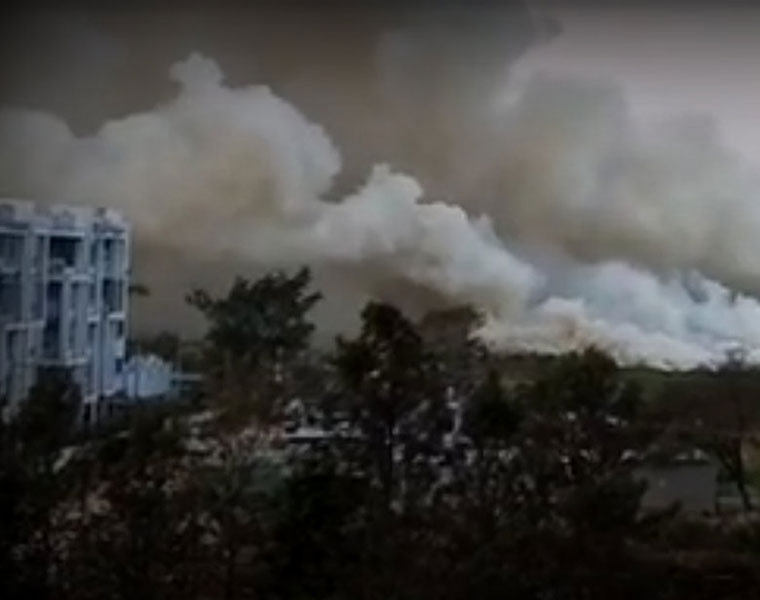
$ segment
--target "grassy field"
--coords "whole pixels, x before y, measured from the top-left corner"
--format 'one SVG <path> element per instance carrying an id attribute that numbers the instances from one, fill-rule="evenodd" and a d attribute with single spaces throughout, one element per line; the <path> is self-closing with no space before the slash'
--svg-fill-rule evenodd
<path id="1" fill-rule="evenodd" d="M 646 405 L 657 412 L 662 411 L 673 417 L 681 417 L 685 420 L 700 419 L 721 428 L 730 428 L 735 426 L 738 418 L 742 420 L 742 425 L 760 431 L 760 369 L 748 369 L 735 372 L 702 370 L 684 371 L 667 371 L 642 366 L 621 368 L 621 378 L 639 387 Z M 498 359 L 497 365 L 503 376 L 504 383 L 511 385 L 535 380 L 548 370 L 559 358 L 524 354 L 503 356 Z"/>

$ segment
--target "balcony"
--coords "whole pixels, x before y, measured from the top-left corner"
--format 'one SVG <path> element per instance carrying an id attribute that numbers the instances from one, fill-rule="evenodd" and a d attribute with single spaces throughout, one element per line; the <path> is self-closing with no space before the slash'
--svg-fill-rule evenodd
<path id="1" fill-rule="evenodd" d="M 49 262 L 49 273 L 54 276 L 60 276 L 67 269 L 82 270 L 82 240 L 77 238 L 63 237 L 54 237 L 50 239 Z"/>
<path id="2" fill-rule="evenodd" d="M 42 348 L 43 359 L 51 361 L 52 360 L 59 360 L 61 357 L 60 332 L 60 322 L 56 319 L 47 322 L 43 335 L 43 350 Z"/>
<path id="3" fill-rule="evenodd" d="M 0 315 L 11 320 L 20 319 L 22 314 L 21 299 L 21 282 L 19 276 L 12 276 L 0 274 Z"/>
<path id="4" fill-rule="evenodd" d="M 0 273 L 17 273 L 21 270 L 23 259 L 24 237 L 16 235 L 9 235 L 0 233 Z"/>
<path id="5" fill-rule="evenodd" d="M 103 285 L 102 290 L 102 305 L 104 312 L 109 313 L 120 312 L 124 310 L 124 286 L 123 282 L 110 280 L 106 280 Z"/>
<path id="6" fill-rule="evenodd" d="M 61 284 L 53 282 L 49 284 L 46 291 L 47 312 L 48 318 L 58 318 L 61 313 L 61 299 L 62 291 Z"/>
<path id="7" fill-rule="evenodd" d="M 49 263 L 49 274 L 52 276 L 61 276 L 66 268 L 67 266 L 63 259 L 58 258 L 56 259 L 51 259 Z"/>
<path id="8" fill-rule="evenodd" d="M 8 257 L 4 257 L 0 256 L 0 275 L 14 275 L 20 273 L 21 269 L 20 261 L 17 261 Z"/>

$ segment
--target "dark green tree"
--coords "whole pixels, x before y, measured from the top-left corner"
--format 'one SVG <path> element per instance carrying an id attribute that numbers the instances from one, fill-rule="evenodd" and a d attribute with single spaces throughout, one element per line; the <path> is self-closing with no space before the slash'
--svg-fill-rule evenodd
<path id="1" fill-rule="evenodd" d="M 535 531 L 523 548 L 522 557 L 529 557 L 540 570 L 540 576 L 559 592 L 564 586 L 583 597 L 631 597 L 627 590 L 636 590 L 635 569 L 626 550 L 630 541 L 645 534 L 645 528 L 650 522 L 642 517 L 640 502 L 646 486 L 634 477 L 634 469 L 658 435 L 657 430 L 641 422 L 640 392 L 637 387 L 622 380 L 615 362 L 595 350 L 563 357 L 542 379 L 522 390 L 525 405 L 530 407 L 521 431 L 520 452 L 529 493 L 525 497 L 526 514 Z M 534 544 L 537 540 L 547 545 L 544 549 Z"/>
<path id="2" fill-rule="evenodd" d="M 517 481 L 518 455 L 516 451 L 519 441 L 517 437 L 523 420 L 523 409 L 504 389 L 496 372 L 492 370 L 469 398 L 464 398 L 459 439 L 464 441 L 465 460 L 454 463 L 462 468 L 457 477 L 458 484 L 462 486 L 460 492 L 474 511 L 480 511 L 483 531 L 494 529 L 499 514 L 503 514 L 498 505 L 506 506 L 515 496 L 515 485 Z"/>
<path id="3" fill-rule="evenodd" d="M 439 363 L 428 350 L 413 324 L 391 305 L 370 302 L 363 310 L 361 331 L 354 340 L 338 339 L 335 361 L 345 394 L 343 434 L 338 435 L 340 467 L 364 482 L 365 491 L 362 500 L 364 522 L 360 561 L 362 567 L 354 580 L 359 588 L 354 591 L 359 597 L 414 597 L 420 582 L 421 566 L 427 559 L 422 549 L 425 526 L 436 488 L 441 482 L 441 465 L 445 458 L 444 436 L 452 427 L 452 416 L 447 400 Z"/>
<path id="4" fill-rule="evenodd" d="M 252 409 L 265 421 L 272 418 L 276 402 L 286 384 L 286 364 L 293 360 L 308 346 L 314 327 L 307 319 L 307 314 L 322 296 L 309 290 L 311 277 L 308 269 L 304 268 L 291 277 L 280 271 L 269 274 L 254 282 L 237 278 L 225 298 L 214 298 L 202 290 L 196 290 L 188 296 L 188 302 L 199 310 L 207 319 L 208 329 L 205 337 L 208 350 L 206 361 L 211 385 L 215 395 L 223 394 L 225 405 Z"/>
<path id="5" fill-rule="evenodd" d="M 71 598 L 180 598 L 191 587 L 200 565 L 189 566 L 198 558 L 198 493 L 189 482 L 192 472 L 182 445 L 183 432 L 178 421 L 158 414 L 135 414 L 127 428 L 91 442 L 86 454 L 78 463 L 84 495 L 91 498 L 79 511 L 79 519 L 69 526 L 75 542 L 66 554 L 68 560 L 64 571 L 68 577 L 66 590 Z"/>
<path id="6" fill-rule="evenodd" d="M 68 486 L 65 446 L 71 439 L 79 412 L 81 400 L 78 388 L 65 373 L 49 372 L 42 373 L 15 415 L 0 424 L 0 527 L 0 562 L 6 576 L 1 578 L 0 585 L 6 587 L 8 597 L 15 595 L 41 598 L 55 596 L 57 555 L 54 545 L 55 509 L 67 492 Z"/>
<path id="7" fill-rule="evenodd" d="M 279 467 L 257 451 L 255 440 L 241 440 L 229 441 L 222 439 L 218 445 L 216 465 L 201 464 L 195 472 L 200 479 L 205 530 L 211 533 L 213 541 L 207 549 L 213 564 L 212 577 L 214 596 L 228 600 L 251 597 L 267 589 L 269 548 L 274 543 L 271 530 L 275 527 L 275 510 L 283 499 L 281 490 L 283 475 Z"/>
<path id="8" fill-rule="evenodd" d="M 523 408 L 512 392 L 505 389 L 496 371 L 487 371 L 483 378 L 468 381 L 469 394 L 459 397 L 461 408 L 459 426 L 455 437 L 456 443 L 447 466 L 450 470 L 451 478 L 442 498 L 445 510 L 441 511 L 435 526 L 451 558 L 442 562 L 440 578 L 452 597 L 472 596 L 481 598 L 520 597 L 520 575 L 511 568 L 508 558 L 520 542 L 525 524 L 519 512 L 524 493 L 519 447 L 521 426 L 524 418 Z"/>
<path id="9" fill-rule="evenodd" d="M 413 325 L 395 308 L 387 304 L 371 303 L 362 311 L 362 330 L 355 340 L 338 339 L 336 364 L 347 391 L 349 421 L 352 431 L 360 431 L 363 445 L 360 461 L 362 471 L 379 491 L 384 511 L 396 505 L 419 500 L 417 482 L 424 490 L 434 476 L 431 461 L 440 455 L 443 434 L 451 427 L 452 415 L 447 403 L 438 362 L 427 349 Z"/>

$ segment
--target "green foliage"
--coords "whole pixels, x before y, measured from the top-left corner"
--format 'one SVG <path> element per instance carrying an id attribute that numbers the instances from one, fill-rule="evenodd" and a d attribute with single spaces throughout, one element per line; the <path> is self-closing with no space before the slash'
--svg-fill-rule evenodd
<path id="1" fill-rule="evenodd" d="M 362 329 L 357 339 L 352 341 L 339 339 L 335 362 L 346 389 L 349 429 L 360 432 L 364 443 L 356 466 L 371 482 L 382 490 L 383 506 L 387 511 L 394 502 L 416 502 L 436 477 L 431 462 L 440 449 L 443 434 L 450 428 L 452 417 L 445 401 L 445 391 L 441 383 L 439 364 L 427 349 L 413 326 L 395 307 L 371 302 L 362 313 Z"/>
<path id="2" fill-rule="evenodd" d="M 47 455 L 58 450 L 71 435 L 78 417 L 81 400 L 80 391 L 67 374 L 58 372 L 49 372 L 42 375 L 30 391 L 27 401 L 22 404 L 13 426 L 22 448 L 26 453 L 33 455 Z"/>
<path id="3" fill-rule="evenodd" d="M 273 359 L 302 350 L 307 345 L 314 326 L 305 319 L 306 315 L 321 297 L 319 293 L 307 292 L 311 277 L 309 270 L 304 268 L 291 277 L 281 272 L 271 273 L 253 283 L 238 277 L 225 298 L 213 298 L 202 290 L 196 290 L 188 296 L 188 302 L 199 310 L 208 320 L 209 328 L 206 337 L 211 346 L 221 352 L 245 361 L 252 366 L 263 360 Z"/>
<path id="4" fill-rule="evenodd" d="M 534 409 L 525 424 L 525 459 L 534 480 L 541 483 L 541 507 L 572 536 L 593 532 L 608 533 L 617 529 L 633 531 L 639 512 L 639 501 L 645 487 L 633 480 L 633 468 L 638 463 L 628 458 L 633 451 L 636 459 L 644 458 L 657 432 L 648 428 L 640 429 L 638 420 L 639 394 L 637 388 L 621 382 L 614 362 L 594 350 L 578 355 L 571 355 L 561 361 L 544 377 L 526 391 L 527 402 Z M 618 535 L 614 541 L 623 541 Z"/>
<path id="5" fill-rule="evenodd" d="M 760 381 L 757 368 L 747 365 L 742 353 L 728 353 L 726 360 L 717 371 L 698 373 L 699 379 L 695 382 L 686 380 L 668 387 L 659 402 L 660 411 L 668 415 L 674 439 L 684 446 L 701 449 L 714 459 L 721 468 L 722 475 L 736 487 L 745 513 L 754 509 L 751 491 L 752 479 L 752 465 L 748 453 L 760 446 L 760 439 L 757 435 L 757 425 L 760 414 L 760 402 L 757 397 L 760 392 Z"/>
<path id="6" fill-rule="evenodd" d="M 50 570 L 54 568 L 53 535 L 53 520 L 55 508 L 68 483 L 65 465 L 58 465 L 64 444 L 70 439 L 80 406 L 79 390 L 66 375 L 52 372 L 42 374 L 17 414 L 10 422 L 0 422 L 0 562 L 1 572 L 7 574 L 0 583 L 9 592 L 4 597 L 20 595 L 32 597 L 46 593 L 51 584 Z"/>
<path id="7" fill-rule="evenodd" d="M 202 290 L 196 290 L 188 296 L 188 302 L 199 310 L 207 319 L 208 329 L 205 338 L 207 347 L 206 368 L 211 393 L 217 403 L 225 407 L 230 424 L 237 424 L 252 412 L 263 422 L 271 422 L 286 394 L 285 390 L 292 381 L 286 381 L 285 365 L 293 363 L 308 345 L 314 327 L 306 318 L 307 314 L 320 298 L 321 294 L 308 291 L 311 277 L 309 270 L 304 268 L 291 277 L 279 271 L 265 276 L 253 283 L 238 277 L 224 298 L 213 298 Z"/>
<path id="8" fill-rule="evenodd" d="M 517 431 L 523 417 L 523 407 L 519 406 L 508 396 L 500 382 L 499 374 L 491 370 L 482 384 L 475 391 L 465 407 L 463 417 L 463 433 L 476 444 L 491 441 L 509 441 Z"/>
<path id="9" fill-rule="evenodd" d="M 0 558 L 2 598 L 42 597 L 78 600 L 101 598 L 241 598 L 311 600 L 609 599 L 751 598 L 760 596 L 757 526 L 691 520 L 673 513 L 650 517 L 641 512 L 641 486 L 633 477 L 636 461 L 660 444 L 666 423 L 649 421 L 636 387 L 627 383 L 611 360 L 595 351 L 563 357 L 525 384 L 507 386 L 486 351 L 465 342 L 444 349 L 388 304 L 371 303 L 363 310 L 361 331 L 353 339 L 339 339 L 330 357 L 306 352 L 311 328 L 304 317 L 318 296 L 307 293 L 308 271 L 291 278 L 278 273 L 253 284 L 239 281 L 226 299 L 212 299 L 198 292 L 192 301 L 208 316 L 212 366 L 235 366 L 211 381 L 219 395 L 230 389 L 259 401 L 265 394 L 301 405 L 301 419 L 323 427 L 323 434 L 298 443 L 283 441 L 280 420 L 250 419 L 231 432 L 212 419 L 163 412 L 139 413 L 124 428 L 74 442 L 69 435 L 78 395 L 66 380 L 42 380 L 14 422 L 0 426 Z"/>
<path id="10" fill-rule="evenodd" d="M 273 533 L 274 543 L 267 556 L 271 569 L 268 588 L 273 597 L 305 600 L 341 597 L 341 589 L 350 589 L 355 584 L 351 581 L 359 570 L 362 544 L 361 530 L 358 526 L 358 508 L 365 492 L 364 487 L 354 478 L 337 473 L 324 461 L 303 461 L 288 479 L 277 509 Z"/>

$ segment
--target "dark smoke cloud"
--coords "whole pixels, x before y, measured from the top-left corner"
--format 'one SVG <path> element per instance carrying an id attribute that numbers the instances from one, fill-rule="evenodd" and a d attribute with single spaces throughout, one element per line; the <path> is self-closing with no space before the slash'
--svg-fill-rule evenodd
<path id="1" fill-rule="evenodd" d="M 503 79 L 511 62 L 540 37 L 552 32 L 548 21 L 539 21 L 522 3 L 506 1 L 411 1 L 357 2 L 332 0 L 328 2 L 180 3 L 70 3 L 65 6 L 31 5 L 6 16 L 0 35 L 0 104 L 40 110 L 60 116 L 76 135 L 94 134 L 104 122 L 149 109 L 174 97 L 177 86 L 165 76 L 169 65 L 197 50 L 215 58 L 232 87 L 263 81 L 327 129 L 344 157 L 342 170 L 331 193 L 335 199 L 360 184 L 372 164 L 388 161 L 413 173 L 431 190 L 453 195 L 455 177 L 440 178 L 458 164 L 456 155 L 477 142 L 478 108 Z M 153 285 L 154 297 L 145 301 L 138 324 L 175 326 L 189 318 L 189 311 L 154 310 L 181 301 L 183 285 L 192 280 L 218 287 L 236 270 L 250 272 L 256 269 L 188 246 L 181 253 L 162 248 L 162 237 L 139 234 L 137 275 Z M 164 251 L 174 258 L 173 275 L 166 277 Z M 333 278 L 353 280 L 355 272 Z M 217 266 L 203 269 L 210 259 Z M 155 314 L 167 315 L 156 322 Z"/>
<path id="2" fill-rule="evenodd" d="M 267 269 L 311 263 L 329 300 L 320 307 L 319 320 L 328 330 L 352 325 L 358 305 L 369 297 L 388 297 L 413 313 L 445 303 L 471 302 L 487 316 L 479 335 L 497 348 L 556 352 L 594 344 L 624 362 L 686 367 L 719 361 L 726 348 L 739 343 L 760 361 L 760 304 L 721 285 L 720 280 L 747 290 L 757 289 L 760 222 L 756 199 L 757 175 L 724 147 L 710 120 L 684 118 L 653 126 L 637 122 L 617 86 L 544 76 L 515 82 L 509 67 L 531 44 L 546 43 L 557 30 L 521 5 L 490 2 L 340 3 L 319 9 L 299 3 L 241 8 L 190 6 L 26 12 L 13 16 L 13 30 L 3 37 L 3 103 L 17 107 L 0 110 L 0 193 L 51 201 L 104 203 L 121 209 L 135 225 L 137 276 L 155 292 L 136 307 L 141 328 L 188 326 L 188 312 L 179 311 L 184 293 L 196 285 L 218 290 L 237 272 L 253 276 Z"/>

